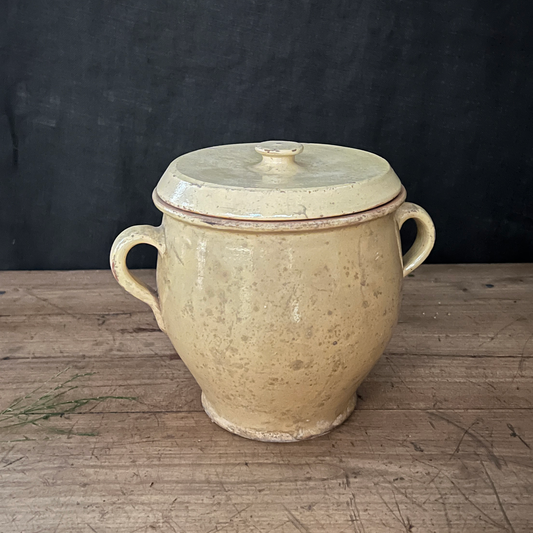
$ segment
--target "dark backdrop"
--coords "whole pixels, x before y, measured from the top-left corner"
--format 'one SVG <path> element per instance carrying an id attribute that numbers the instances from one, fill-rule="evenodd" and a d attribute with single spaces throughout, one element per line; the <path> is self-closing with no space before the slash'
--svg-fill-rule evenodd
<path id="1" fill-rule="evenodd" d="M 0 269 L 60 269 L 105 267 L 112 239 L 129 224 L 159 223 L 160 215 L 151 203 L 151 192 L 169 162 L 182 153 L 210 145 L 280 139 L 346 145 L 376 152 L 389 160 L 407 188 L 409 199 L 424 206 L 435 219 L 438 238 L 430 262 L 533 261 L 533 164 L 531 46 L 533 4 L 530 0 L 499 2 L 481 0 L 93 0 L 1 0 L 0 155 Z M 154 254 L 145 246 L 132 257 L 134 266 L 153 266 Z"/>

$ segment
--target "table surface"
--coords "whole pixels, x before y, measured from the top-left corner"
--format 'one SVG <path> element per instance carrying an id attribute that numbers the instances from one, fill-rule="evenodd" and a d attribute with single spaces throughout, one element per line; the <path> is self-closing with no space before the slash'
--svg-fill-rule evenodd
<path id="1" fill-rule="evenodd" d="M 0 532 L 5 533 L 259 532 L 278 533 L 532 531 L 533 523 L 533 265 L 425 265 L 405 281 L 401 318 L 386 352 L 360 388 L 357 409 L 347 422 L 326 436 L 294 444 L 261 443 L 237 437 L 215 426 L 201 410 L 200 390 L 146 306 L 124 292 L 107 271 L 47 272 L 0 272 Z M 138 273 L 144 280 L 153 280 L 152 270 Z"/>

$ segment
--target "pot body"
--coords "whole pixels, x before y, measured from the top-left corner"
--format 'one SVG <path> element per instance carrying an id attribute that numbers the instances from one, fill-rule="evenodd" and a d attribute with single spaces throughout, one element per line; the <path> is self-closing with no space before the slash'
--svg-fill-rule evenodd
<path id="1" fill-rule="evenodd" d="M 409 260 L 413 270 L 428 254 L 434 242 L 434 230 L 428 215 L 415 204 L 403 204 L 403 197 L 390 205 L 361 215 L 291 224 L 245 225 L 182 213 L 177 216 L 165 213 L 162 226 L 146 239 L 146 226 L 131 228 L 115 241 L 112 265 L 117 280 L 129 291 L 140 297 L 124 280 L 118 249 L 124 248 L 123 263 L 130 246 L 139 242 L 149 242 L 159 248 L 157 271 L 158 298 L 152 293 L 141 298 L 152 306 L 160 325 L 202 389 L 202 402 L 207 413 L 217 424 L 239 435 L 264 441 L 291 441 L 305 439 L 325 433 L 345 420 L 355 407 L 357 389 L 384 351 L 398 318 L 403 277 L 409 270 L 405 256 L 402 261 L 399 228 L 406 218 L 416 218 L 420 230 Z M 144 239 L 125 246 L 128 231 L 143 228 Z"/>
<path id="2" fill-rule="evenodd" d="M 398 317 L 402 277 L 402 264 L 398 241 L 398 228 L 393 213 L 365 223 L 332 229 L 271 233 L 230 231 L 198 226 L 164 215 L 166 253 L 158 257 L 157 284 L 165 329 L 178 353 L 202 388 L 204 407 L 215 421 L 240 434 L 266 440 L 292 440 L 320 434 L 344 420 L 354 408 L 356 389 L 377 361 L 389 340 Z"/>

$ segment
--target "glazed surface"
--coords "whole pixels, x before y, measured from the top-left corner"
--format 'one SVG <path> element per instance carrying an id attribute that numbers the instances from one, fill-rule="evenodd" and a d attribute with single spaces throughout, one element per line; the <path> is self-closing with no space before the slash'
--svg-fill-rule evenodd
<path id="1" fill-rule="evenodd" d="M 164 327 L 178 353 L 200 385 L 213 413 L 252 435 L 267 432 L 277 432 L 303 439 L 330 429 L 353 401 L 358 386 L 377 361 L 389 340 L 398 316 L 402 276 L 398 226 L 392 213 L 361 224 L 332 229 L 274 233 L 242 233 L 192 224 L 164 215 L 166 252 L 158 260 L 157 281 Z"/>

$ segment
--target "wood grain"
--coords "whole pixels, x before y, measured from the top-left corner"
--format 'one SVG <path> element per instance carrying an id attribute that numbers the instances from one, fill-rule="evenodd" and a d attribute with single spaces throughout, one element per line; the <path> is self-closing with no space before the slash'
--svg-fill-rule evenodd
<path id="1" fill-rule="evenodd" d="M 533 520 L 533 265 L 431 265 L 421 267 L 405 284 L 401 321 L 385 354 L 360 389 L 358 408 L 346 423 L 330 434 L 307 442 L 285 445 L 253 442 L 229 434 L 209 421 L 199 404 L 199 389 L 146 307 L 122 291 L 107 272 L 0 272 L 0 409 L 49 380 L 47 388 L 76 373 L 88 373 L 66 397 L 131 396 L 137 399 L 90 402 L 77 413 L 40 422 L 40 427 L 26 426 L 0 429 L 0 529 L 1 533 L 76 532 L 118 533 L 145 532 L 358 532 L 391 532 L 530 531 Z M 139 273 L 147 280 L 154 280 L 152 271 Z"/>

